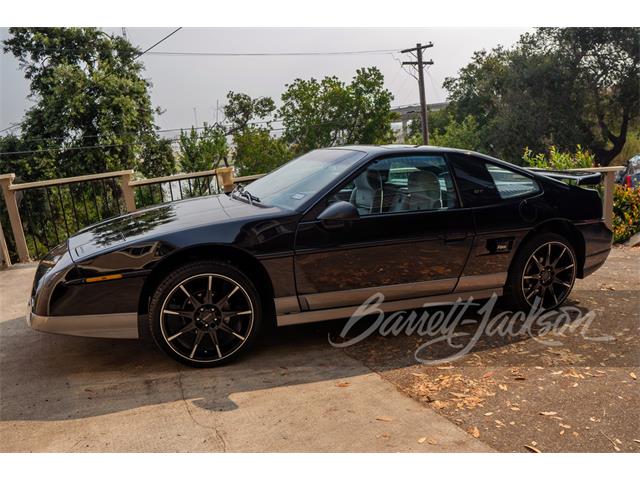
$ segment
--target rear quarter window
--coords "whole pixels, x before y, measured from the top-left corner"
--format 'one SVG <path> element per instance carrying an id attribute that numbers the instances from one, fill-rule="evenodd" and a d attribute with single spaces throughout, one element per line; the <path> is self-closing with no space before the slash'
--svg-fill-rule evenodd
<path id="1" fill-rule="evenodd" d="M 500 202 L 501 198 L 497 190 L 494 182 L 486 167 L 484 160 L 469 155 L 457 154 L 447 154 L 456 178 L 457 184 L 464 207 L 474 207 L 494 204 Z"/>
<path id="2" fill-rule="evenodd" d="M 482 206 L 495 204 L 508 199 L 522 197 L 536 193 L 541 190 L 535 180 L 512 170 L 487 162 L 483 159 L 468 155 L 455 154 L 448 156 L 455 174 L 459 190 L 465 206 Z"/>
<path id="3" fill-rule="evenodd" d="M 493 164 L 487 164 L 486 167 L 494 182 L 499 195 L 501 199 L 507 199 L 530 195 L 539 192 L 540 188 L 536 182 L 532 179 L 516 172 Z"/>

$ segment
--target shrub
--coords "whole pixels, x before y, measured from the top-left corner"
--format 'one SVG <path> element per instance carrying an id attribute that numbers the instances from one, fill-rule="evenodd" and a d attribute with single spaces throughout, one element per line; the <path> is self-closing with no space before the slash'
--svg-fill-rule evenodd
<path id="1" fill-rule="evenodd" d="M 595 156 L 586 149 L 582 149 L 581 145 L 577 145 L 574 153 L 560 151 L 554 146 L 550 147 L 547 154 L 543 153 L 535 154 L 526 146 L 523 155 L 524 164 L 534 168 L 539 168 L 555 170 L 563 170 L 575 168 L 587 168 L 595 166 Z"/>
<path id="2" fill-rule="evenodd" d="M 616 184 L 614 189 L 613 226 L 614 242 L 619 243 L 625 241 L 640 230 L 640 187 L 632 188 Z"/>

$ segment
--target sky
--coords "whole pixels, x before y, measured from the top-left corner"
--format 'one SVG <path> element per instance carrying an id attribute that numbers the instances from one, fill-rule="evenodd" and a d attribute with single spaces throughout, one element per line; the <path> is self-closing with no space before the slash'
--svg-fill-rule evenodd
<path id="1" fill-rule="evenodd" d="M 468 28 L 456 27 L 451 28 L 232 28 L 184 28 L 150 51 L 155 52 L 222 52 L 245 53 L 268 52 L 332 52 L 395 49 L 396 53 L 328 56 L 302 56 L 222 57 L 146 55 L 140 57 L 145 66 L 144 76 L 152 82 L 151 97 L 154 106 L 160 107 L 165 112 L 156 118 L 156 124 L 162 129 L 186 128 L 216 122 L 216 104 L 221 109 L 228 91 L 243 92 L 253 97 L 270 96 L 278 103 L 286 84 L 297 78 L 318 78 L 333 75 L 347 82 L 353 77 L 357 68 L 377 66 L 385 76 L 385 85 L 394 95 L 392 106 L 412 104 L 419 102 L 418 82 L 400 67 L 402 60 L 415 60 L 408 54 L 400 54 L 399 50 L 412 47 L 417 43 L 434 43 L 433 47 L 425 51 L 425 60 L 433 60 L 434 64 L 427 68 L 425 83 L 427 103 L 446 101 L 446 91 L 441 87 L 444 79 L 455 74 L 469 62 L 474 51 L 512 45 L 526 29 L 522 28 Z M 13 55 L 0 53 L 0 130 L 21 120 L 24 112 L 29 106 L 28 85 Z M 144 51 L 176 28 L 127 28 L 126 33 L 129 40 Z M 122 27 L 103 29 L 111 34 L 122 34 Z M 8 28 L 0 28 L 0 42 L 8 37 Z M 219 110 L 217 119 L 222 122 L 223 116 Z"/>

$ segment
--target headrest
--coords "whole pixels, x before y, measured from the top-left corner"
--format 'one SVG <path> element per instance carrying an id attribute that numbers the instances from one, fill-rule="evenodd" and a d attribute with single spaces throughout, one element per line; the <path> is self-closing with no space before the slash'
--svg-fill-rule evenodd
<path id="1" fill-rule="evenodd" d="M 389 169 L 377 169 L 374 167 L 368 169 L 362 174 L 356 177 L 354 182 L 357 188 L 362 189 L 372 189 L 374 190 L 381 189 L 388 179 Z"/>
<path id="2" fill-rule="evenodd" d="M 429 192 L 440 191 L 440 186 L 438 176 L 432 172 L 424 170 L 418 170 L 408 174 L 408 192 Z"/>

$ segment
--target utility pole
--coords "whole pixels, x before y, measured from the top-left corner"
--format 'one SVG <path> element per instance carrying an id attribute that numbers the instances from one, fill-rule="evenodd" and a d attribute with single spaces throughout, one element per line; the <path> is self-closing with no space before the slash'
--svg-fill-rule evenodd
<path id="1" fill-rule="evenodd" d="M 415 66 L 418 72 L 418 78 L 421 109 L 421 125 L 423 141 L 423 144 L 428 145 L 429 143 L 428 118 L 425 89 L 424 86 L 424 74 L 423 69 L 425 65 L 434 65 L 432 60 L 425 62 L 423 60 L 423 51 L 434 46 L 431 42 L 429 44 L 423 45 L 417 42 L 416 47 L 402 50 L 401 53 L 414 53 L 418 61 L 402 62 L 402 65 L 408 65 Z"/>

